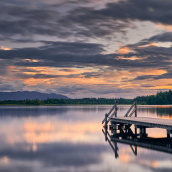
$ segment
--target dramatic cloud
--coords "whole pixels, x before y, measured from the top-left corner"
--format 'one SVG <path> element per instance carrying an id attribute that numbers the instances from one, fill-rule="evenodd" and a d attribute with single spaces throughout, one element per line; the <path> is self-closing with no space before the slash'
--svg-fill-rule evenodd
<path id="1" fill-rule="evenodd" d="M 82 43 L 76 42 L 78 43 L 50 42 L 43 42 L 47 45 L 41 47 L 35 48 L 22 48 L 5 51 L 4 50 L 0 50 L 1 55 L 1 59 L 7 60 L 8 59 L 12 60 L 13 64 L 19 66 L 28 66 L 32 67 L 39 66 L 64 67 L 75 67 L 94 66 L 92 65 L 101 66 L 109 66 L 119 68 L 144 67 L 153 68 L 166 66 L 170 65 L 168 60 L 171 60 L 171 56 L 172 48 L 154 47 L 155 46 L 143 47 L 133 47 L 134 52 L 123 54 L 117 54 L 119 53 L 111 54 L 102 54 L 103 50 L 102 46 L 98 44 Z M 130 60 L 134 56 L 141 57 L 135 60 Z M 124 58 L 118 58 L 122 56 Z M 161 59 L 161 62 L 157 61 Z"/>
<path id="2" fill-rule="evenodd" d="M 91 8 L 89 1 L 87 2 L 88 6 L 87 7 L 85 2 L 84 5 L 79 1 L 74 2 L 66 1 L 62 4 L 54 4 L 56 5 L 45 4 L 40 7 L 33 6 L 24 4 L 19 5 L 14 3 L 13 4 L 1 3 L 0 6 L 0 12 L 1 16 L 0 23 L 0 33 L 8 36 L 13 35 L 19 34 L 24 36 L 25 35 L 35 34 L 52 36 L 53 35 L 60 37 L 66 38 L 72 34 L 76 36 L 82 35 L 86 37 L 100 37 L 110 35 L 115 32 L 126 32 L 125 28 L 129 27 L 132 21 L 138 20 L 143 21 L 151 21 L 157 23 L 168 24 L 172 24 L 171 20 L 172 16 L 171 12 L 172 2 L 169 0 L 163 2 L 159 0 L 142 0 L 138 2 L 137 0 L 128 0 L 126 1 L 119 1 L 112 3 L 108 3 L 103 7 L 97 10 L 93 5 Z M 38 0 L 37 3 L 41 3 Z M 67 8 L 68 6 L 72 8 Z M 59 8 L 62 7 L 62 10 Z"/>
<path id="3" fill-rule="evenodd" d="M 0 84 L 0 91 L 34 90 L 34 91 L 62 93 L 72 97 L 85 97 L 94 96 L 99 97 L 104 96 L 111 97 L 124 95 L 126 97 L 134 96 L 137 94 L 149 94 L 154 93 L 158 90 L 167 90 L 172 88 L 170 84 L 172 81 L 170 69 L 172 65 L 172 35 L 170 31 L 172 23 L 171 19 L 172 17 L 171 11 L 172 3 L 170 0 L 163 1 L 157 0 L 125 0 L 114 1 L 110 0 L 82 1 L 77 0 L 73 1 L 58 1 L 52 0 L 48 2 L 39 0 L 26 2 L 22 0 L 7 1 L 0 1 L 0 77 L 4 79 Z"/>

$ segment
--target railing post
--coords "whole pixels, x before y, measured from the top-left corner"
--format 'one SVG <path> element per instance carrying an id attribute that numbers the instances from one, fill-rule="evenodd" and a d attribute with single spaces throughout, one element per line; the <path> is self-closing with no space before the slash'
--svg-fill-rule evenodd
<path id="1" fill-rule="evenodd" d="M 111 117 L 112 119 L 113 116 L 117 117 L 117 109 L 118 111 L 117 105 L 117 101 L 115 101 L 114 107 L 114 111 L 110 116 L 110 117 L 109 116 L 107 113 L 107 118 L 108 116 L 109 118 L 107 121 L 107 124 L 110 120 Z"/>
<path id="2" fill-rule="evenodd" d="M 108 127 L 107 124 L 107 120 L 108 114 L 106 112 L 105 117 L 105 141 L 107 141 L 107 131 Z"/>
<path id="3" fill-rule="evenodd" d="M 114 109 L 115 107 L 115 103 L 114 105 L 111 109 L 107 115 L 107 118 L 109 116 Z M 102 122 L 102 125 L 105 121 L 105 118 Z"/>
<path id="4" fill-rule="evenodd" d="M 115 100 L 115 117 L 117 117 L 117 100 Z M 117 143 L 115 141 L 115 150 L 116 148 L 115 154 L 115 158 L 119 157 L 118 156 L 117 151 Z M 115 130 L 113 134 L 116 134 L 116 124 L 114 124 Z"/>
<path id="5" fill-rule="evenodd" d="M 115 100 L 115 117 L 117 117 L 117 100 Z"/>
<path id="6" fill-rule="evenodd" d="M 137 117 L 137 101 L 135 101 L 135 117 Z"/>
<path id="7" fill-rule="evenodd" d="M 127 112 L 124 117 L 128 117 L 128 115 L 131 110 L 135 105 L 135 102 L 134 102 Z"/>

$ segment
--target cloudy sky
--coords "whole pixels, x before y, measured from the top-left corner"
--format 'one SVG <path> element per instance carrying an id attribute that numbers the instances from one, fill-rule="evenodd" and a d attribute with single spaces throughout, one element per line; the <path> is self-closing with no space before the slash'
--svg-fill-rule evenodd
<path id="1" fill-rule="evenodd" d="M 154 94 L 160 90 L 164 91 L 172 89 L 172 0 L 68 0 L 31 0 L 27 1 L 23 0 L 0 0 L 0 92 L 19 91 L 37 91 L 49 93 L 55 93 L 67 95 L 71 98 L 94 97 L 120 97 L 131 98 L 140 95 Z"/>

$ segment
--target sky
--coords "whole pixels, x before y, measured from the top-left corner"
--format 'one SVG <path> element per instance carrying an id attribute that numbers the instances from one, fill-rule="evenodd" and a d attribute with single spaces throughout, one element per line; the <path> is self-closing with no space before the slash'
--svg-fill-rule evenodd
<path id="1" fill-rule="evenodd" d="M 160 91 L 166 91 L 172 88 L 172 1 L 170 0 L 68 0 L 31 0 L 27 1 L 23 0 L 0 0 L 0 92 L 26 91 L 37 91 L 45 93 L 53 93 L 62 94 L 72 98 L 94 97 L 115 98 L 132 98 L 138 96 L 154 94 Z"/>

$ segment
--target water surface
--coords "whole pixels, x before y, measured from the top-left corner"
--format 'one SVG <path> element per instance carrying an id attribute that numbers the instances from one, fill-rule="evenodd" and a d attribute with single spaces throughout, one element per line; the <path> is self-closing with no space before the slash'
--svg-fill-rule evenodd
<path id="1" fill-rule="evenodd" d="M 137 148 L 137 156 L 133 154 L 130 146 L 118 143 L 118 153 L 119 157 L 116 159 L 113 151 L 109 144 L 105 140 L 104 134 L 102 132 L 102 125 L 101 123 L 105 113 L 109 111 L 112 106 L 110 105 L 93 105 L 91 106 L 0 106 L 0 171 L 11 172 L 91 172 L 109 172 L 113 171 L 126 172 L 133 172 L 137 171 L 142 172 L 158 172 L 163 171 L 167 172 L 172 170 L 172 154 L 152 150 L 143 148 Z M 141 117 L 163 118 L 170 119 L 172 116 L 172 106 L 138 106 L 138 116 Z M 160 129 L 148 129 L 147 131 L 150 137 L 166 137 L 166 130 Z M 129 107 L 130 106 L 119 106 L 118 116 L 124 116 Z"/>

